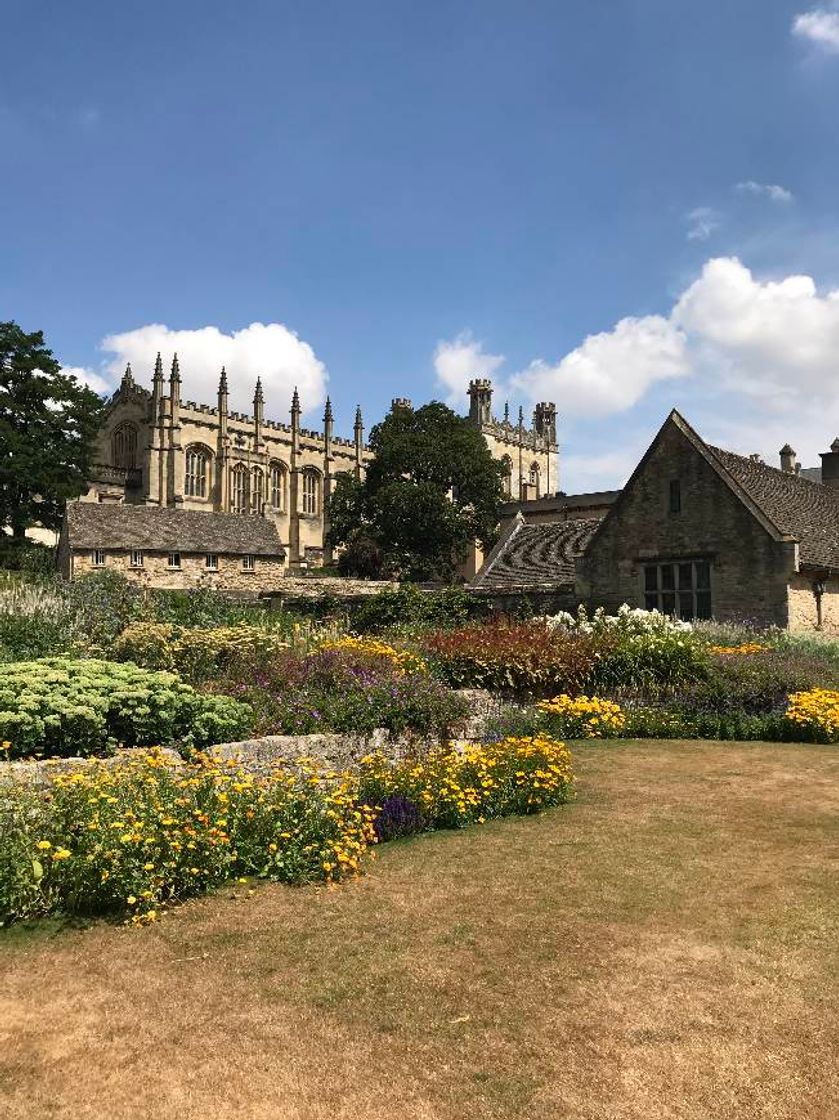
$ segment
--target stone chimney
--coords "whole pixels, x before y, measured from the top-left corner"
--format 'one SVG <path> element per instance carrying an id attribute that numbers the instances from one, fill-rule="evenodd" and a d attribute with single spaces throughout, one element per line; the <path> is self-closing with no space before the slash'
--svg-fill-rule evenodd
<path id="1" fill-rule="evenodd" d="M 820 457 L 822 462 L 821 472 L 821 478 L 822 484 L 831 488 L 839 489 L 839 436 L 832 443 L 829 452 L 821 453 Z"/>
<path id="2" fill-rule="evenodd" d="M 796 453 L 788 443 L 780 449 L 780 468 L 783 472 L 793 474 L 797 473 Z"/>
<path id="3" fill-rule="evenodd" d="M 404 409 L 410 411 L 413 409 L 412 400 L 405 398 L 393 398 L 391 404 L 391 411 L 395 411 L 398 409 Z"/>

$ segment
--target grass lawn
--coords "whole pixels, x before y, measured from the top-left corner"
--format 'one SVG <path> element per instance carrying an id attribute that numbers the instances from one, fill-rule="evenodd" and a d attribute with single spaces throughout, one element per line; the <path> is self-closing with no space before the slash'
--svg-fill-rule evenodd
<path id="1" fill-rule="evenodd" d="M 442 833 L 384 847 L 365 878 L 336 889 L 262 886 L 251 896 L 242 888 L 184 906 L 155 927 L 14 930 L 0 937 L 0 1114 L 5 1119 L 195 1118 L 470 1120 L 492 1118 L 820 1120 L 839 1117 L 839 811 L 839 748 L 815 746 L 649 742 L 577 748 L 578 801 L 538 818 L 508 820 L 458 833 Z"/>

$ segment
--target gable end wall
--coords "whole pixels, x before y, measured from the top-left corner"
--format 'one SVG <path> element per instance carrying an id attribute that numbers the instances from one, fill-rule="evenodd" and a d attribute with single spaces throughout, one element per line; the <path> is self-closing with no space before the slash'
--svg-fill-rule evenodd
<path id="1" fill-rule="evenodd" d="M 774 539 L 672 421 L 666 424 L 642 467 L 623 493 L 578 565 L 578 595 L 592 606 L 602 605 L 612 611 L 625 602 L 635 606 L 644 606 L 643 564 L 668 559 L 708 558 L 712 566 L 712 610 L 717 620 L 749 619 L 761 624 L 788 625 L 788 584 L 794 568 L 795 545 Z M 669 513 L 669 482 L 678 478 L 681 490 L 681 513 Z"/>

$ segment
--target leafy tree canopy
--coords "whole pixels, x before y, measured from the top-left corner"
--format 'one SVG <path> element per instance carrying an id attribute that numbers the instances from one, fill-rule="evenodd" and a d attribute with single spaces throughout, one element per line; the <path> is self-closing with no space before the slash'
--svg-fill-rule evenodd
<path id="1" fill-rule="evenodd" d="M 95 437 L 102 419 L 103 403 L 97 394 L 64 371 L 44 342 L 42 331 L 26 334 L 16 322 L 0 322 L 0 526 L 11 527 L 15 538 L 23 539 L 27 527 L 37 522 L 52 530 L 60 528 L 65 500 L 81 495 L 88 479 Z"/>
<path id="2" fill-rule="evenodd" d="M 414 579 L 441 578 L 449 580 L 465 557 L 469 543 L 477 539 L 483 545 L 491 544 L 496 534 L 502 493 L 502 467 L 491 455 L 481 434 L 439 401 L 416 409 L 398 406 L 371 431 L 370 447 L 375 455 L 361 484 L 348 475 L 339 475 L 330 505 L 330 540 L 333 545 L 352 543 L 362 537 L 379 545 L 387 569 L 401 576 Z"/>

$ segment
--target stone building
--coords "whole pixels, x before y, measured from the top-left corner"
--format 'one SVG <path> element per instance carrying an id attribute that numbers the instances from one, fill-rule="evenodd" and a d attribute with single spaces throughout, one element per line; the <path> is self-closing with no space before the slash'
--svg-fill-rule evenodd
<path id="1" fill-rule="evenodd" d="M 229 410 L 227 372 L 222 368 L 215 406 L 181 399 L 181 372 L 176 355 L 165 381 L 161 355 L 156 357 L 151 391 L 137 384 L 129 367 L 107 407 L 90 486 L 82 502 L 260 515 L 274 522 L 290 568 L 297 569 L 330 561 L 326 542 L 328 501 L 338 473 L 348 471 L 363 479 L 371 454 L 363 439 L 364 428 L 360 409 L 356 413 L 352 440 L 335 436 L 332 406 L 327 397 L 321 433 L 301 427 L 301 403 L 295 389 L 288 424 L 266 419 L 262 385 L 256 380 L 252 416 Z M 508 407 L 502 422 L 492 416 L 492 386 L 488 380 L 475 380 L 469 385 L 470 421 L 483 435 L 493 455 L 505 464 L 505 489 L 516 498 L 537 498 L 556 485 L 556 408 L 550 403 L 537 404 L 531 429 L 526 427 L 520 410 L 517 424 L 510 424 Z M 410 407 L 410 402 L 399 398 L 393 405 Z"/>
<path id="2" fill-rule="evenodd" d="M 837 631 L 839 622 L 839 443 L 822 457 L 821 483 L 798 472 L 793 451 L 787 446 L 781 451 L 780 468 L 706 444 L 677 411 L 672 411 L 613 506 L 599 526 L 578 565 L 578 594 L 583 600 L 613 608 L 624 602 L 690 618 L 745 619 L 763 625 Z"/>
<path id="3" fill-rule="evenodd" d="M 283 584 L 285 554 L 273 519 L 258 517 L 241 517 L 234 514 L 115 503 L 74 502 L 68 505 L 58 545 L 58 567 L 66 579 L 93 571 L 110 569 L 143 586 L 176 589 L 206 587 L 229 592 L 261 593 L 279 590 Z"/>
<path id="4" fill-rule="evenodd" d="M 471 585 L 503 604 L 514 593 L 545 597 L 568 608 L 580 603 L 613 611 L 624 603 L 689 618 L 750 621 L 756 624 L 839 633 L 839 438 L 822 457 L 821 469 L 800 469 L 788 444 L 781 450 L 779 467 L 706 444 L 678 412 L 672 411 L 623 489 L 601 503 L 600 518 L 573 516 L 581 511 L 596 512 L 593 496 L 578 496 L 542 509 L 532 523 L 520 512 Z"/>
<path id="5" fill-rule="evenodd" d="M 152 506 L 217 513 L 254 514 L 266 517 L 275 525 L 289 562 L 296 566 L 323 561 L 327 526 L 325 512 L 336 473 L 346 470 L 361 478 L 370 455 L 364 444 L 362 414 L 357 410 L 352 441 L 335 436 L 332 408 L 327 398 L 321 433 L 301 427 L 301 405 L 296 389 L 292 398 L 290 425 L 266 419 L 261 382 L 256 380 L 252 416 L 229 410 L 227 371 L 221 369 L 216 406 L 181 400 L 181 374 L 176 355 L 166 383 L 160 354 L 154 368 L 151 391 L 136 384 L 129 366 L 107 409 L 90 487 L 82 501 Z"/>

